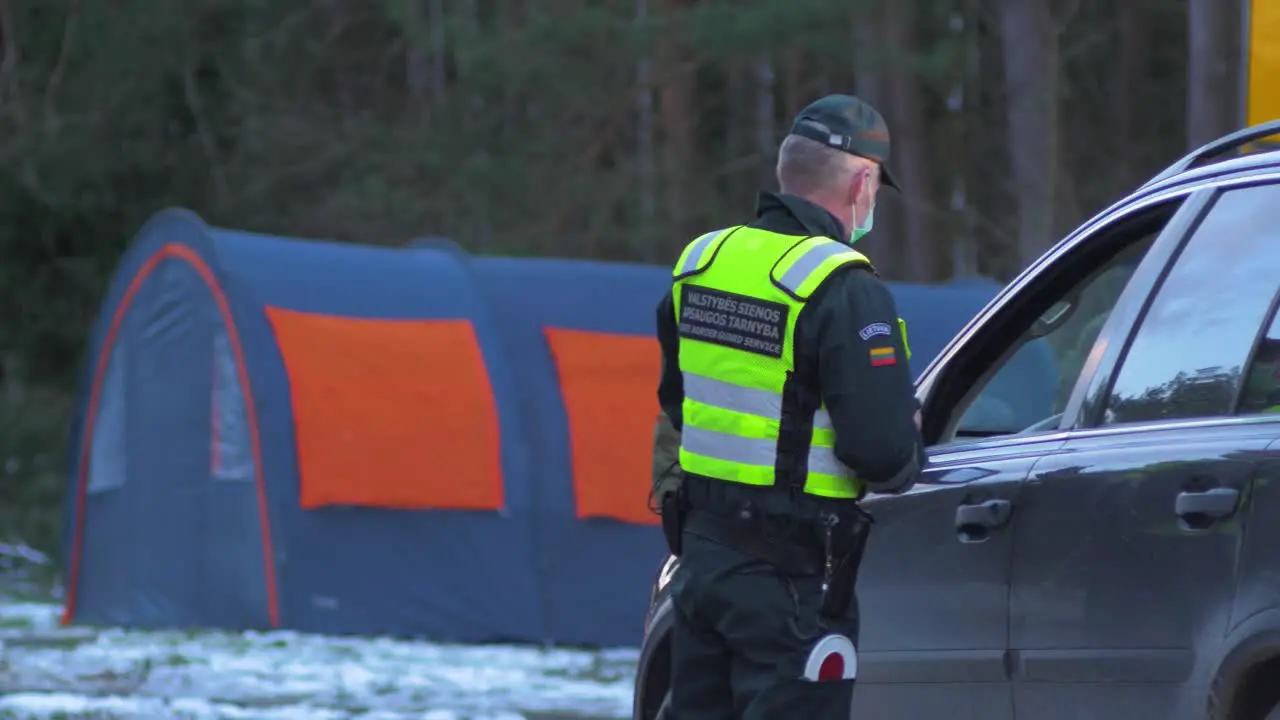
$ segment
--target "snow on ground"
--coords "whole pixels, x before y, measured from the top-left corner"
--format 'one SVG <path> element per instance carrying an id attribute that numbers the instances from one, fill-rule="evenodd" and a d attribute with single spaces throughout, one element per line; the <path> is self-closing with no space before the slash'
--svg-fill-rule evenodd
<path id="1" fill-rule="evenodd" d="M 354 717 L 363 720 L 602 720 L 629 717 L 636 652 L 630 649 L 593 652 L 494 646 L 456 646 L 386 639 L 331 637 L 290 633 L 150 632 L 57 627 L 58 606 L 0 602 L 0 720 L 68 720 L 75 718 L 102 720 L 184 719 L 325 720 Z"/>

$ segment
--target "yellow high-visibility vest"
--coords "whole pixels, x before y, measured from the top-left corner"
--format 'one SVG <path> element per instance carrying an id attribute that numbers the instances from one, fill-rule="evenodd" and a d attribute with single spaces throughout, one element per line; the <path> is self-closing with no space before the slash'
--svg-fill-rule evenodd
<path id="1" fill-rule="evenodd" d="M 872 266 L 864 255 L 845 244 L 823 237 L 798 237 L 740 226 L 705 234 L 686 246 L 673 271 L 673 297 L 679 330 L 679 366 L 684 383 L 683 422 L 679 460 L 684 471 L 725 481 L 761 486 L 774 485 L 785 382 L 795 369 L 793 344 L 796 319 L 811 295 L 833 271 L 846 265 Z M 858 498 L 864 484 L 834 454 L 835 434 L 825 407 L 814 410 L 804 493 L 833 498 Z M 905 322 L 897 320 L 905 345 Z"/>

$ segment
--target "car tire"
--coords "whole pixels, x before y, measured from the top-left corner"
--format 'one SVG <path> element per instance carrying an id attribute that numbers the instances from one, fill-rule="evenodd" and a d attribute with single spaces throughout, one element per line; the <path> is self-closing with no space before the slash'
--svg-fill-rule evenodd
<path id="1" fill-rule="evenodd" d="M 665 696 L 663 702 L 659 707 L 652 720 L 668 720 L 669 710 L 671 703 L 671 695 L 669 691 Z M 1266 720 L 1276 720 L 1271 717 Z"/>

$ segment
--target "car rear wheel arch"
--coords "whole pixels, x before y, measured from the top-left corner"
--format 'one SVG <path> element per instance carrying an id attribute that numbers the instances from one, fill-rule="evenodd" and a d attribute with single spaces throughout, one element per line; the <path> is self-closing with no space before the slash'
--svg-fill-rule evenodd
<path id="1" fill-rule="evenodd" d="M 1212 684 L 1208 705 L 1208 716 L 1213 720 L 1280 720 L 1280 626 L 1253 634 L 1233 648 L 1221 664 Z M 1273 612 L 1264 613 L 1271 622 L 1280 622 L 1280 616 Z"/>
<path id="2" fill-rule="evenodd" d="M 1280 653 L 1250 668 L 1240 680 L 1239 684 L 1232 694 L 1227 714 L 1214 717 L 1222 717 L 1228 720 L 1280 720 Z"/>

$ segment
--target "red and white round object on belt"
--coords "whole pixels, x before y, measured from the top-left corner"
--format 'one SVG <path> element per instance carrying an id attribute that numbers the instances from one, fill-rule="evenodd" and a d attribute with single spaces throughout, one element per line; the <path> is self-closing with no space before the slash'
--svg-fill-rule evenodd
<path id="1" fill-rule="evenodd" d="M 856 651 L 851 641 L 843 635 L 833 634 L 824 637 L 818 641 L 808 655 L 803 676 L 806 680 L 816 682 L 834 681 L 855 679 L 857 674 L 857 662 Z"/>

